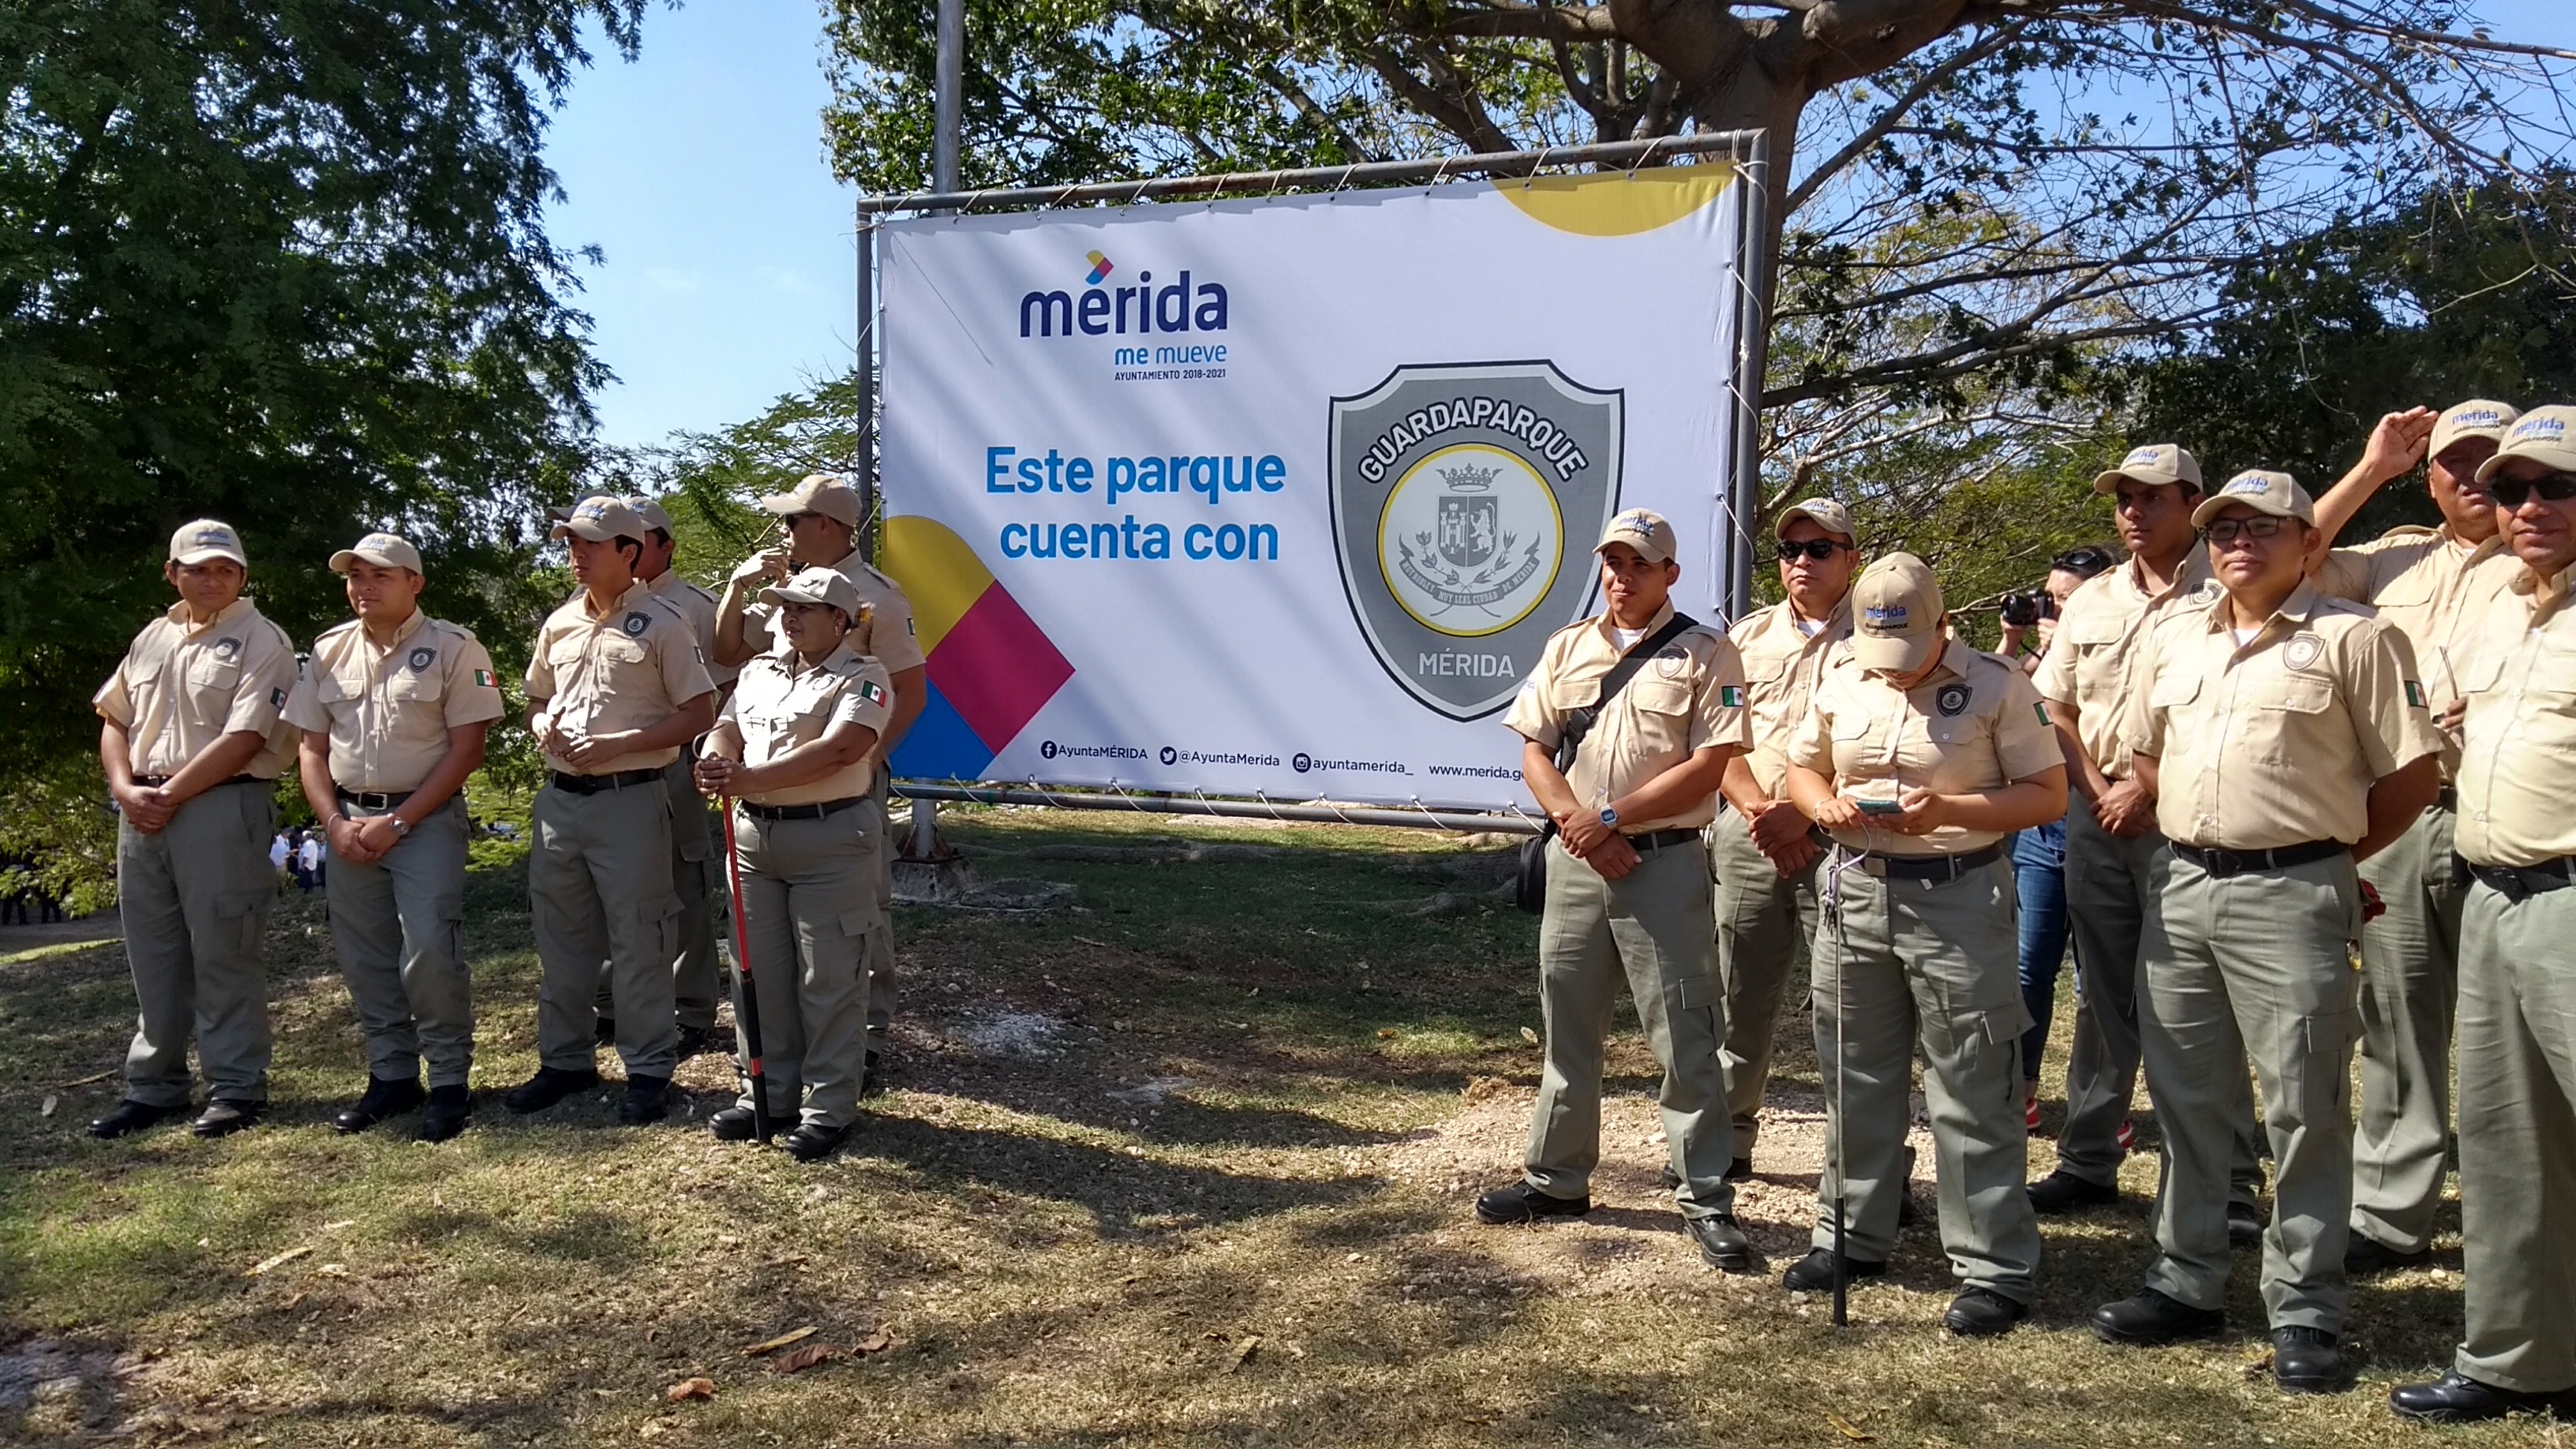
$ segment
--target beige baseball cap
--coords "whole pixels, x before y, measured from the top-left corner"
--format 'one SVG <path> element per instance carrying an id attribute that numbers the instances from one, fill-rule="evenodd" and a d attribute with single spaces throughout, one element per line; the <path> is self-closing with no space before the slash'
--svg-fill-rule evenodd
<path id="1" fill-rule="evenodd" d="M 1901 675 L 1920 669 L 1945 640 L 1942 623 L 1946 612 L 1940 587 L 1931 566 L 1914 554 L 1899 551 L 1876 560 L 1865 569 L 1854 586 L 1854 659 L 1863 669 Z"/>
<path id="2" fill-rule="evenodd" d="M 2266 470 L 2249 470 L 2239 473 L 2196 507 L 2190 520 L 2195 528 L 2203 528 L 2229 504 L 2242 503 L 2262 514 L 2295 519 L 2311 525 L 2315 523 L 2314 507 L 2308 494 L 2289 473 Z"/>
<path id="3" fill-rule="evenodd" d="M 2435 423 L 2428 445 L 2428 455 L 2437 457 L 2455 443 L 2468 438 L 2485 438 L 2501 445 L 2509 429 L 2521 416 L 2520 410 L 2510 404 L 2491 400 L 2474 399 L 2456 405 L 2444 412 Z"/>
<path id="4" fill-rule="evenodd" d="M 1621 511 L 1611 519 L 1595 548 L 1596 554 L 1613 543 L 1628 544 L 1649 561 L 1669 561 L 1675 557 L 1677 546 L 1675 533 L 1668 521 L 1658 514 L 1646 509 L 1636 508 Z"/>
<path id="5" fill-rule="evenodd" d="M 2576 471 L 2576 407 L 2556 405 L 2535 408 L 2510 427 L 2497 454 L 2481 465 L 2476 475 L 2478 482 L 2487 482 L 2507 460 L 2522 457 L 2559 471 Z"/>
<path id="6" fill-rule="evenodd" d="M 183 525 L 172 534 L 169 549 L 169 561 L 184 565 L 195 565 L 219 558 L 229 559 L 247 569 L 248 562 L 237 531 L 230 525 L 211 519 L 201 519 Z"/>
<path id="7" fill-rule="evenodd" d="M 2118 482 L 2123 478 L 2151 486 L 2172 486 L 2186 484 L 2196 490 L 2203 489 L 2203 473 L 2192 452 L 2176 444 L 2153 444 L 2132 448 L 2117 467 L 2096 475 L 2093 486 L 2097 493 L 2108 495 L 2116 492 Z"/>
<path id="8" fill-rule="evenodd" d="M 843 475 L 818 473 L 806 476 L 788 493 L 764 496 L 757 500 L 762 509 L 782 516 L 803 513 L 821 514 L 856 529 L 862 516 L 858 492 Z"/>
<path id="9" fill-rule="evenodd" d="M 352 547 L 335 552 L 328 562 L 333 572 L 347 574 L 354 562 L 362 561 L 379 566 L 405 569 L 417 575 L 424 573 L 420 556 L 413 545 L 398 536 L 383 532 L 373 532 L 363 537 Z"/>
<path id="10" fill-rule="evenodd" d="M 1840 502 L 1820 497 L 1811 497 L 1795 503 L 1779 515 L 1775 523 L 1775 538 L 1785 538 L 1789 525 L 1801 519 L 1809 520 L 1827 532 L 1838 535 L 1856 545 L 1858 540 L 1848 509 Z"/>
<path id="11" fill-rule="evenodd" d="M 792 603 L 823 604 L 839 608 L 855 622 L 862 613 L 862 601 L 854 584 L 836 569 L 809 566 L 777 584 L 763 588 L 758 595 L 759 602 L 776 606 Z"/>
<path id="12" fill-rule="evenodd" d="M 644 495 L 631 495 L 624 500 L 648 530 L 657 530 L 668 536 L 674 532 L 668 514 L 656 500 Z"/>
<path id="13" fill-rule="evenodd" d="M 593 542 L 622 537 L 642 542 L 646 536 L 644 523 L 624 501 L 613 496 L 595 495 L 583 499 L 575 505 L 568 516 L 551 530 L 549 537 L 556 539 L 575 535 Z"/>

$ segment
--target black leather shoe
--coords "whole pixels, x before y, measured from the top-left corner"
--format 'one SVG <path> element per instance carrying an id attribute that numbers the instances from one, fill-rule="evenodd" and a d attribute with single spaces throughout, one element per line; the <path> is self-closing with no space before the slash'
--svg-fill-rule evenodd
<path id="1" fill-rule="evenodd" d="M 864 1098 L 883 1095 L 888 1089 L 886 1078 L 887 1069 L 884 1054 L 880 1052 L 869 1052 L 864 1060 L 860 1092 L 860 1096 Z"/>
<path id="2" fill-rule="evenodd" d="M 2273 1369 L 2276 1385 L 2284 1394 L 2315 1394 L 2340 1392 L 2351 1384 L 2335 1334 L 2306 1326 L 2275 1327 L 2270 1336 L 2274 1347 Z"/>
<path id="3" fill-rule="evenodd" d="M 1944 1315 L 1943 1326 L 1953 1334 L 1966 1337 L 1998 1336 L 2008 1332 L 2028 1314 L 2027 1306 L 1994 1290 L 1978 1286 L 1971 1286 L 1960 1291 Z"/>
<path id="4" fill-rule="evenodd" d="M 460 1134 L 466 1125 L 471 1109 L 470 1089 L 463 1083 L 430 1088 L 424 1108 L 417 1140 L 429 1142 L 447 1141 Z"/>
<path id="5" fill-rule="evenodd" d="M 2265 1229 L 2265 1220 L 2254 1204 L 2232 1201 L 2227 1206 L 2227 1233 L 2231 1249 L 2242 1250 L 2260 1245 Z"/>
<path id="6" fill-rule="evenodd" d="M 2133 1346 L 2156 1346 L 2188 1338 L 2211 1336 L 2224 1331 L 2224 1311 L 2196 1309 L 2152 1288 L 2143 1288 L 2134 1297 L 2098 1307 L 2090 1318 L 2095 1334 L 2105 1342 Z"/>
<path id="7" fill-rule="evenodd" d="M 626 1125 L 643 1125 L 662 1120 L 668 1113 L 669 1083 L 668 1078 L 630 1075 L 618 1111 L 619 1122 Z"/>
<path id="8" fill-rule="evenodd" d="M 1684 1230 L 1696 1241 L 1701 1257 L 1712 1266 L 1728 1273 L 1752 1272 L 1755 1264 L 1753 1249 L 1732 1212 L 1683 1219 Z"/>
<path id="9" fill-rule="evenodd" d="M 2115 1203 L 2120 1199 L 2116 1185 L 2097 1184 L 2059 1168 L 2026 1188 L 2033 1211 L 2041 1215 L 2061 1215 Z"/>
<path id="10" fill-rule="evenodd" d="M 597 1087 L 600 1079 L 596 1071 L 587 1069 L 567 1070 L 541 1066 L 536 1075 L 523 1085 L 504 1094 L 504 1105 L 514 1113 L 527 1114 L 547 1109 L 576 1093 Z"/>
<path id="11" fill-rule="evenodd" d="M 1568 1199 L 1551 1197 L 1523 1180 L 1480 1196 L 1475 1205 L 1476 1218 L 1485 1223 L 1495 1225 L 1527 1223 L 1543 1218 L 1580 1216 L 1589 1212 L 1591 1204 L 1588 1196 Z"/>
<path id="12" fill-rule="evenodd" d="M 613 1045 L 616 1039 L 616 1024 L 614 1018 L 602 1015 L 595 1018 L 594 1031 L 594 1044 L 602 1046 Z"/>
<path id="13" fill-rule="evenodd" d="M 1816 1248 L 1788 1268 L 1783 1275 L 1783 1285 L 1793 1292 L 1831 1292 L 1834 1275 L 1834 1255 L 1829 1249 Z M 1886 1271 L 1886 1263 L 1846 1258 L 1843 1263 L 1846 1283 L 1882 1276 Z"/>
<path id="14" fill-rule="evenodd" d="M 206 1139 L 219 1138 L 258 1125 L 265 1113 L 267 1103 L 218 1098 L 211 1101 L 190 1126 L 194 1136 Z"/>
<path id="15" fill-rule="evenodd" d="M 89 1123 L 86 1128 L 88 1135 L 102 1140 L 118 1138 L 184 1114 L 190 1109 L 186 1103 L 158 1106 L 127 1098 L 106 1115 Z"/>
<path id="16" fill-rule="evenodd" d="M 678 1044 L 677 1048 L 678 1060 L 685 1061 L 718 1048 L 718 1043 L 713 1033 L 708 1029 L 681 1025 L 677 1030 Z"/>
<path id="17" fill-rule="evenodd" d="M 849 1129 L 808 1122 L 799 1125 L 783 1139 L 783 1144 L 790 1155 L 800 1162 L 816 1162 L 828 1157 L 839 1148 Z"/>
<path id="18" fill-rule="evenodd" d="M 335 1114 L 332 1125 L 337 1132 L 348 1135 L 362 1132 L 387 1118 L 420 1107 L 427 1097 L 417 1078 L 397 1079 L 371 1078 L 367 1088 L 358 1101 Z"/>
<path id="19" fill-rule="evenodd" d="M 2426 1267 L 2433 1255 L 2429 1246 L 2412 1254 L 2403 1253 L 2357 1231 L 2351 1234 L 2343 1261 L 2347 1279 L 2353 1279 Z"/>
<path id="20" fill-rule="evenodd" d="M 717 1140 L 729 1142 L 741 1142 L 753 1140 L 756 1135 L 756 1118 L 751 1108 L 737 1105 L 716 1111 L 708 1119 L 708 1129 Z"/>
<path id="21" fill-rule="evenodd" d="M 2389 1395 L 2391 1411 L 2403 1418 L 2435 1423 L 2462 1423 L 2489 1420 L 2513 1414 L 2552 1414 L 2561 1419 L 2576 1419 L 2576 1387 L 2555 1393 L 2534 1393 L 2501 1388 L 2452 1372 L 2433 1383 L 2399 1385 Z"/>

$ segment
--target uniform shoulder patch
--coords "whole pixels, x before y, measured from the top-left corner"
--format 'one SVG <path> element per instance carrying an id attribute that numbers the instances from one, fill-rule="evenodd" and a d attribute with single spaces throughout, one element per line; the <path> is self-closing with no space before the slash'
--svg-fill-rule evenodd
<path id="1" fill-rule="evenodd" d="M 428 645 L 417 645 L 408 651 L 406 659 L 406 667 L 415 673 L 425 671 L 435 663 L 439 652 L 435 647 Z"/>
<path id="2" fill-rule="evenodd" d="M 1721 707 L 1733 709 L 1743 707 L 1746 699 L 1744 687 L 1736 685 L 1721 685 L 1719 691 L 1719 699 Z"/>
<path id="3" fill-rule="evenodd" d="M 1940 687 L 1936 693 L 1935 702 L 1937 711 L 1944 717 L 1955 717 L 1965 713 L 1976 692 L 1971 686 L 1963 682 L 1954 682 Z"/>
<path id="4" fill-rule="evenodd" d="M 2318 634 L 2303 631 L 2292 636 L 2284 645 L 2283 662 L 2292 670 L 2305 671 L 2315 667 L 2324 650 L 2324 640 Z"/>
<path id="5" fill-rule="evenodd" d="M 651 625 L 650 616 L 642 610 L 632 610 L 625 615 L 620 625 L 622 632 L 631 637 L 641 637 Z"/>
<path id="6" fill-rule="evenodd" d="M 863 700 L 872 705 L 883 706 L 887 703 L 887 689 L 875 679 L 861 679 L 858 685 L 858 690 Z"/>

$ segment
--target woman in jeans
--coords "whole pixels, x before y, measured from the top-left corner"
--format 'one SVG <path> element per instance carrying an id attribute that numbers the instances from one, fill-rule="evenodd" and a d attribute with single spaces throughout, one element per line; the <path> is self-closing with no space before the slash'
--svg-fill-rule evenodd
<path id="1" fill-rule="evenodd" d="M 2030 1131 L 2039 1130 L 2038 1069 L 2049 1033 L 2058 977 L 2067 953 L 2070 930 L 2064 881 L 2065 825 L 2062 819 L 2015 833 L 2010 844 L 2018 901 L 2019 977 L 2024 1003 L 2034 1023 L 2023 1041 L 2025 1124 Z M 2055 557 L 2044 588 L 2051 606 L 2033 625 L 2003 624 L 1999 653 L 2018 659 L 2025 671 L 2034 670 L 2052 639 L 2056 611 L 2080 584 L 2111 567 L 2115 560 L 2107 549 L 2089 545 Z"/>

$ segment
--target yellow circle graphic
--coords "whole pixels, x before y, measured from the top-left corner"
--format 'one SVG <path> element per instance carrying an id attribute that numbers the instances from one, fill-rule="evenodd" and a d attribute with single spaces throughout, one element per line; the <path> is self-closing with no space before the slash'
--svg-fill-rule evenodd
<path id="1" fill-rule="evenodd" d="M 1460 639 L 1498 634 L 1525 619 L 1550 592 L 1564 557 L 1563 520 L 1553 491 L 1527 459 L 1491 443 L 1465 443 L 1439 449 L 1416 462 L 1395 483 L 1381 512 L 1377 541 L 1381 571 L 1392 598 L 1416 621 L 1436 632 Z"/>

